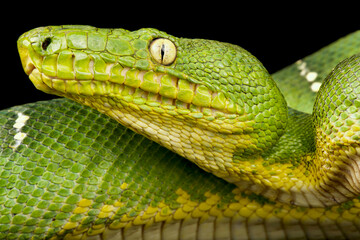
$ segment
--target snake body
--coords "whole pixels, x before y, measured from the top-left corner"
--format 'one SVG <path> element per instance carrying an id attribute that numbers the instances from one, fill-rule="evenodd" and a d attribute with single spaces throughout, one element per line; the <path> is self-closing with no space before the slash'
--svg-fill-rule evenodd
<path id="1" fill-rule="evenodd" d="M 271 76 L 257 59 L 245 50 L 235 45 L 207 40 L 178 38 L 154 29 L 142 29 L 132 32 L 122 29 L 100 29 L 88 26 L 54 26 L 34 29 L 22 35 L 17 42 L 24 69 L 36 87 L 43 91 L 68 98 L 17 106 L 0 112 L 1 132 L 1 195 L 0 238 L 9 239 L 164 239 L 354 239 L 360 238 L 360 190 L 359 171 L 360 149 L 360 55 L 360 33 L 356 32 Z M 287 103 L 280 90 L 286 91 L 297 84 L 302 87 L 286 95 Z M 313 115 L 308 107 L 315 101 Z M 325 72 L 330 73 L 321 84 L 321 79 Z"/>

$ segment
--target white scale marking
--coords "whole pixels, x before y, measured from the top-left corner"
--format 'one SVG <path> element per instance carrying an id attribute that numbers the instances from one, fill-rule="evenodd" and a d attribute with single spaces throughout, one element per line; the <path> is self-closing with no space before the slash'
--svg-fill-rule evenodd
<path id="1" fill-rule="evenodd" d="M 22 127 L 25 126 L 26 122 L 29 118 L 29 116 L 22 114 L 24 113 L 19 112 L 17 113 L 18 117 L 15 121 L 14 125 L 12 126 L 16 129 L 16 133 L 14 137 L 15 140 L 15 144 L 11 146 L 9 146 L 15 150 L 20 144 L 21 144 L 23 140 L 27 135 L 26 133 L 21 132 Z"/>
<path id="2" fill-rule="evenodd" d="M 310 84 L 310 82 L 312 83 L 310 87 L 311 91 L 316 92 L 318 92 L 320 88 L 321 84 L 321 82 L 319 82 L 315 81 L 318 76 L 318 73 L 314 72 L 311 72 L 307 66 L 306 62 L 302 61 L 303 60 L 299 60 L 296 62 L 298 70 L 300 70 L 300 75 L 304 77 Z"/>
<path id="3" fill-rule="evenodd" d="M 321 83 L 319 82 L 314 82 L 311 86 L 311 90 L 314 92 L 318 92 L 321 86 Z"/>

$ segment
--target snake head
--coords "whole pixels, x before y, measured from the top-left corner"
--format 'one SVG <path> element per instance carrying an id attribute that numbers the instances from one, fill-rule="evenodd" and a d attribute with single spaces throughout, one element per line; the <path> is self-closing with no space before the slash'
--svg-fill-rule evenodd
<path id="1" fill-rule="evenodd" d="M 210 40 L 177 38 L 155 29 L 142 29 L 132 32 L 122 29 L 102 29 L 86 26 L 58 26 L 38 28 L 22 35 L 18 41 L 19 52 L 25 71 L 37 88 L 48 93 L 66 97 L 92 107 L 110 116 L 131 129 L 148 137 L 194 162 L 204 169 L 232 181 L 236 181 L 236 174 L 241 174 L 236 165 L 239 160 L 250 156 L 254 158 L 275 144 L 285 130 L 287 122 L 287 109 L 285 100 L 269 74 L 260 62 L 246 50 L 234 45 Z"/>

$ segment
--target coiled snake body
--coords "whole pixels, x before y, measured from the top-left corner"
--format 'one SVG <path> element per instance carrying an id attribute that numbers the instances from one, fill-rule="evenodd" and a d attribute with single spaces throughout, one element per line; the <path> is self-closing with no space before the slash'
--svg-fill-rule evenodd
<path id="1" fill-rule="evenodd" d="M 132 32 L 122 29 L 99 29 L 87 26 L 54 26 L 34 29 L 22 35 L 17 42 L 24 69 L 36 87 L 43 91 L 68 98 L 17 106 L 0 112 L 1 131 L 0 180 L 0 239 L 108 239 L 323 239 L 360 238 L 360 189 L 359 172 L 360 150 L 360 59 L 360 33 L 356 32 L 271 76 L 257 59 L 244 49 L 230 44 L 207 40 L 178 38 L 154 29 L 142 29 Z"/>

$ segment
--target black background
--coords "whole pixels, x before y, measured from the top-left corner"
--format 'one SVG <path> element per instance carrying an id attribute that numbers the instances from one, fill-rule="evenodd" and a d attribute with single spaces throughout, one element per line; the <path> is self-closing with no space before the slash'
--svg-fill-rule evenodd
<path id="1" fill-rule="evenodd" d="M 191 3 L 182 2 L 180 9 L 177 2 L 170 2 L 166 4 L 146 2 L 99 2 L 95 3 L 84 2 L 85 7 L 77 6 L 76 8 L 70 7 L 71 2 L 36 2 L 12 3 L 12 5 L 22 4 L 21 9 L 9 10 L 9 15 L 3 8 L 3 23 L 1 36 L 3 49 L 0 53 L 2 59 L 0 85 L 0 109 L 29 102 L 54 98 L 55 96 L 48 95 L 35 89 L 22 69 L 16 46 L 17 38 L 24 32 L 36 27 L 49 25 L 78 24 L 91 25 L 104 28 L 124 28 L 130 30 L 136 30 L 143 27 L 153 27 L 178 37 L 211 39 L 236 44 L 246 49 L 256 56 L 271 73 L 277 71 L 301 58 L 310 54 L 338 39 L 360 28 L 360 15 L 356 11 L 355 6 L 346 8 L 346 12 L 336 6 L 330 11 L 323 8 L 316 8 L 310 4 L 303 6 L 294 2 L 294 6 L 280 6 L 276 8 L 272 6 L 262 6 L 258 1 L 249 6 L 229 4 L 225 2 L 219 6 L 219 2 L 205 5 L 200 2 L 195 10 L 195 2 Z M 355 12 L 350 11 L 355 8 Z"/>

